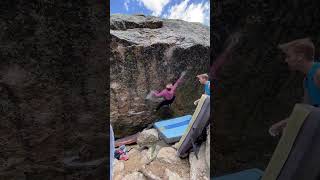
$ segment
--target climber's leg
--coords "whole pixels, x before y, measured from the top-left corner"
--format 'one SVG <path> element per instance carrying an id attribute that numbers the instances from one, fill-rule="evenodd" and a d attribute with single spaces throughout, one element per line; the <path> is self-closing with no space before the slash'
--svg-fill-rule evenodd
<path id="1" fill-rule="evenodd" d="M 163 106 L 168 104 L 168 100 L 165 100 L 163 101 L 157 106 L 156 111 L 157 111 Z"/>
<path id="2" fill-rule="evenodd" d="M 167 100 L 163 101 L 157 106 L 156 111 L 157 111 L 163 106 L 168 105 L 170 107 L 173 102 L 174 102 L 175 96 L 170 100 Z"/>
<path id="3" fill-rule="evenodd" d="M 168 106 L 171 107 L 171 105 L 174 101 L 175 100 L 175 96 L 173 96 L 173 97 L 170 101 L 169 99 Z"/>

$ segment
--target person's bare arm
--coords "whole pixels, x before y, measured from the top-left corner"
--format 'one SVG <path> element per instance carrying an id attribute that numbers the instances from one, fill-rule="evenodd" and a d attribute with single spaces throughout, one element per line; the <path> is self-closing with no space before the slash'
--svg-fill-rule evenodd
<path id="1" fill-rule="evenodd" d="M 172 89 L 175 90 L 177 87 L 178 86 L 182 83 L 183 79 L 186 74 L 185 70 L 184 72 L 182 72 L 179 78 L 175 83 L 176 84 L 174 84 Z"/>

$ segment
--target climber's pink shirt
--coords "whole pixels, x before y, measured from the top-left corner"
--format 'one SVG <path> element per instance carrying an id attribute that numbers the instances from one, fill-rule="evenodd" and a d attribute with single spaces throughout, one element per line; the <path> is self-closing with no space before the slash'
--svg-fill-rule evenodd
<path id="1" fill-rule="evenodd" d="M 172 87 L 170 91 L 166 89 L 163 90 L 159 93 L 154 93 L 154 95 L 158 97 L 162 97 L 167 100 L 171 100 L 174 97 L 177 86 L 182 82 L 182 78 L 179 78 Z"/>

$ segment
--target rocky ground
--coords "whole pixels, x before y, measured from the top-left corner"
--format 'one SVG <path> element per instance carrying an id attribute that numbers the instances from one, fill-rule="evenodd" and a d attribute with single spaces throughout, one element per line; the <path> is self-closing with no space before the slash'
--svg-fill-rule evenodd
<path id="1" fill-rule="evenodd" d="M 176 155 L 177 151 L 174 145 L 169 145 L 160 139 L 159 138 L 157 130 L 153 129 L 143 130 L 138 137 L 137 145 L 127 146 L 129 158 L 127 161 L 115 160 L 114 164 L 113 175 L 114 180 L 151 180 L 201 180 L 208 180 L 210 173 L 210 133 L 208 127 L 207 132 L 207 140 L 201 144 L 198 156 L 198 160 L 192 151 L 187 158 L 183 159 L 180 158 Z"/>

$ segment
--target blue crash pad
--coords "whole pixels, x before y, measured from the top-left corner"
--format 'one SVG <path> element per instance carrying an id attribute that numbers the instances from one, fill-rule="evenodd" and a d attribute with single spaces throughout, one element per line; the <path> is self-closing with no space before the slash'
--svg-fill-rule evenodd
<path id="1" fill-rule="evenodd" d="M 258 169 L 249 169 L 240 172 L 227 175 L 215 178 L 210 178 L 213 180 L 260 180 L 264 172 Z"/>
<path id="2" fill-rule="evenodd" d="M 173 143 L 179 141 L 181 137 L 184 133 L 187 128 L 189 123 L 191 120 L 192 116 L 190 115 L 186 115 L 181 117 L 165 120 L 160 120 L 160 121 L 155 123 L 154 126 L 158 131 L 160 135 L 161 139 L 162 137 L 166 143 Z"/>

